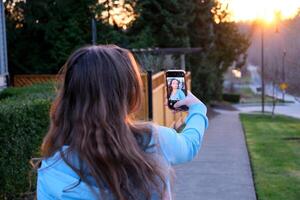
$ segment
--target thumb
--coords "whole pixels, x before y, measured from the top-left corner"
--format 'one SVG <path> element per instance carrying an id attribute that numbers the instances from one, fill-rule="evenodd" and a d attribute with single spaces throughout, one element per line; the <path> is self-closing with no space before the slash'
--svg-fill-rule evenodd
<path id="1" fill-rule="evenodd" d="M 177 101 L 174 105 L 175 108 L 179 107 L 183 105 L 185 105 L 185 99 L 183 100 Z"/>

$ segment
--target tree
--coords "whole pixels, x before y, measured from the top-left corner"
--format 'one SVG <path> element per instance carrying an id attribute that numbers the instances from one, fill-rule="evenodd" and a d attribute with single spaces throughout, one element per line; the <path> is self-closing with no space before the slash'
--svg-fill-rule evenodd
<path id="1" fill-rule="evenodd" d="M 239 69 L 244 63 L 246 58 L 245 52 L 249 44 L 247 37 L 240 33 L 235 23 L 226 21 L 228 13 L 217 0 L 213 1 L 209 0 L 128 0 L 121 1 L 109 0 L 43 0 L 22 1 L 6 0 L 6 8 L 9 60 L 10 72 L 17 73 L 56 73 L 64 63 L 70 53 L 80 46 L 91 43 L 91 19 L 95 18 L 97 22 L 97 43 L 104 44 L 113 43 L 126 48 L 173 47 L 202 47 L 202 52 L 192 56 L 187 56 L 186 61 L 192 72 L 193 84 L 192 89 L 197 96 L 207 101 L 213 99 L 220 99 L 222 91 L 223 74 L 229 66 L 234 62 Z M 125 23 L 121 20 L 132 19 Z"/>
<path id="2" fill-rule="evenodd" d="M 223 75 L 231 64 L 235 63 L 237 68 L 241 68 L 245 63 L 247 57 L 246 52 L 250 43 L 248 37 L 240 33 L 235 22 L 229 22 L 227 18 L 228 14 L 228 10 L 224 9 L 219 1 L 214 1 L 205 0 L 197 1 L 198 2 L 198 6 L 196 10 L 197 16 L 192 24 L 193 29 L 191 31 L 191 46 L 199 46 L 203 48 L 203 53 L 193 57 L 191 60 L 193 79 L 193 89 L 195 94 L 206 101 L 210 101 L 212 99 L 221 99 L 223 87 Z"/>
<path id="3" fill-rule="evenodd" d="M 90 37 L 90 25 L 91 13 L 88 5 L 95 1 L 89 0 L 46 0 L 42 1 L 36 0 L 16 2 L 12 0 L 6 0 L 7 33 L 8 37 L 9 65 L 12 73 L 57 73 L 58 69 L 63 65 L 68 55 L 77 47 L 89 43 Z"/>
<path id="4" fill-rule="evenodd" d="M 146 0 L 142 1 L 137 1 L 137 9 L 139 16 L 137 20 L 134 24 L 129 34 L 133 35 L 140 35 L 139 33 L 143 34 L 148 36 L 143 38 L 147 40 L 144 44 L 150 45 L 153 47 L 186 47 L 190 46 L 188 31 L 188 26 L 192 19 L 193 2 L 190 0 L 176 0 L 172 1 L 166 0 Z M 139 46 L 140 42 L 136 43 L 132 46 L 139 47 L 150 47 L 148 46 Z M 146 38 L 150 36 L 154 39 L 150 41 Z"/>
<path id="5" fill-rule="evenodd" d="M 211 9 L 213 8 L 213 2 L 209 0 L 193 0 L 195 7 L 193 11 L 194 18 L 189 26 L 189 30 L 190 42 L 191 47 L 202 47 L 202 52 L 192 56 L 190 56 L 190 62 L 193 82 L 192 87 L 193 92 L 199 97 L 205 101 L 209 101 L 214 89 L 213 78 L 214 80 L 214 68 L 211 64 L 207 59 L 209 53 L 213 47 L 213 40 L 215 36 L 213 32 L 213 25 Z"/>

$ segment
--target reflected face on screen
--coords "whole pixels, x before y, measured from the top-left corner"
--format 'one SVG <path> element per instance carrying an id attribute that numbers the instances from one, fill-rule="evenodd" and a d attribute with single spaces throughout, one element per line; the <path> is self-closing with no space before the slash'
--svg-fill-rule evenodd
<path id="1" fill-rule="evenodd" d="M 166 72 L 166 83 L 167 93 L 168 107 L 173 110 L 182 110 L 186 111 L 188 109 L 186 106 L 182 106 L 178 108 L 174 108 L 174 104 L 177 102 L 182 100 L 186 98 L 187 91 L 186 88 L 185 77 L 185 73 L 180 71 L 181 70 L 176 71 L 176 70 L 173 72 Z"/>
<path id="2" fill-rule="evenodd" d="M 178 77 L 169 77 L 168 80 L 168 96 L 169 100 L 176 101 L 181 100 L 185 98 L 185 89 L 184 78 Z"/>
<path id="3" fill-rule="evenodd" d="M 171 85 L 172 89 L 178 89 L 179 85 L 179 81 L 175 79 L 174 79 L 171 81 Z"/>

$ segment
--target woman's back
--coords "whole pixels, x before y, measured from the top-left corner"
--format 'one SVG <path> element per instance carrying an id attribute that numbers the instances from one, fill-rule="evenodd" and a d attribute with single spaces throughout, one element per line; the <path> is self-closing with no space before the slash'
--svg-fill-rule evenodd
<path id="1" fill-rule="evenodd" d="M 51 108 L 51 124 L 42 146 L 43 159 L 41 167 L 38 171 L 37 193 L 38 199 L 161 199 L 171 199 L 170 186 L 170 165 L 189 161 L 197 154 L 203 137 L 204 131 L 208 124 L 206 116 L 206 107 L 199 100 L 190 102 L 189 114 L 186 120 L 186 126 L 182 133 L 178 134 L 173 129 L 159 126 L 154 127 L 148 123 L 137 123 L 131 120 L 131 116 L 139 107 L 141 100 L 141 81 L 138 69 L 132 55 L 126 50 L 113 46 L 92 46 L 79 49 L 72 55 L 64 66 L 63 79 L 63 84 L 58 95 Z"/>

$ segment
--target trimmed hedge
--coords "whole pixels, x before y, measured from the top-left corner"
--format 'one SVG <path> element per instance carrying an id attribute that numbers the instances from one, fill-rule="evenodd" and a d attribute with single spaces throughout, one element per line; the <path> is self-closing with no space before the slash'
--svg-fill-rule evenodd
<path id="1" fill-rule="evenodd" d="M 54 94 L 54 83 L 47 83 L 43 84 L 36 84 L 31 86 L 21 87 L 13 87 L 7 88 L 0 92 L 0 101 L 9 98 L 26 98 L 35 99 L 40 98 L 45 99 L 52 98 Z"/>
<path id="2" fill-rule="evenodd" d="M 1 179 L 0 184 L 0 199 L 14 199 L 19 198 L 23 194 L 35 190 L 35 175 L 29 176 L 32 172 L 32 168 L 29 163 L 30 159 L 34 157 L 39 157 L 39 148 L 43 138 L 48 128 L 49 122 L 49 112 L 51 101 L 54 96 L 54 93 L 44 90 L 37 91 L 35 86 L 32 88 L 12 88 L 2 91 L 13 95 L 0 100 L 0 151 L 0 175 Z M 30 185 L 31 182 L 34 185 Z"/>
<path id="3" fill-rule="evenodd" d="M 233 103 L 239 103 L 240 99 L 240 94 L 226 93 L 225 92 L 222 96 L 222 99 L 225 101 Z"/>

